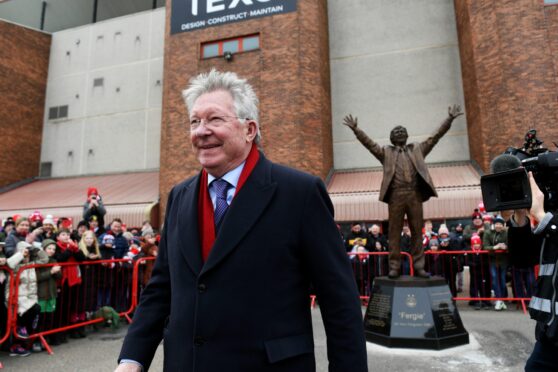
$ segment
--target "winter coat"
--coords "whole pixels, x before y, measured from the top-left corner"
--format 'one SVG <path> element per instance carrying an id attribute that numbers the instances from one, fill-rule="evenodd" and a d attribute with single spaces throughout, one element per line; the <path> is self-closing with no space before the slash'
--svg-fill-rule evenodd
<path id="1" fill-rule="evenodd" d="M 104 225 L 104 217 L 106 213 L 106 210 L 103 203 L 102 198 L 98 195 L 98 206 L 94 206 L 90 207 L 90 202 L 88 201 L 84 202 L 83 215 L 83 220 L 89 221 L 92 216 L 96 216 L 100 227 Z"/>
<path id="2" fill-rule="evenodd" d="M 4 250 L 6 257 L 9 257 L 15 253 L 17 244 L 21 241 L 25 241 L 26 237 L 17 233 L 16 230 L 12 230 L 6 239 L 5 244 Z M 39 245 L 36 247 L 40 247 L 40 243 Z M 37 238 L 36 241 L 38 241 Z"/>
<path id="3" fill-rule="evenodd" d="M 508 233 L 506 229 L 500 232 L 496 232 L 496 230 L 485 230 L 482 238 L 483 244 L 483 249 L 491 252 L 490 255 L 490 262 L 495 264 L 499 266 L 507 266 L 509 261 L 508 254 L 507 252 L 503 252 L 495 253 L 496 249 L 495 246 L 500 243 L 508 244 Z"/>
<path id="4" fill-rule="evenodd" d="M 36 247 L 30 254 L 28 263 L 24 263 L 24 257 L 23 252 L 25 248 L 21 248 L 10 257 L 7 261 L 8 266 L 13 270 L 15 275 L 21 270 L 18 292 L 18 300 L 17 313 L 21 315 L 38 303 L 38 293 L 37 278 L 35 269 L 29 269 L 25 270 L 23 267 L 34 264 L 44 264 L 48 263 L 48 257 L 46 253 Z M 10 294 L 9 290 L 10 286 L 7 282 L 5 289 L 6 307 Z"/>
<path id="5" fill-rule="evenodd" d="M 549 341 L 558 347 L 558 307 L 556 301 L 558 296 L 558 215 L 547 214 L 533 231 L 528 223 L 520 228 L 512 222 L 508 222 L 509 250 L 513 262 L 524 268 L 538 263 L 540 267 L 534 294 L 529 304 L 529 311 L 531 318 L 537 321 L 535 333 L 537 341 Z"/>
<path id="6" fill-rule="evenodd" d="M 42 268 L 37 268 L 36 273 L 38 285 L 38 300 L 49 300 L 57 297 L 57 281 L 63 276 L 61 271 L 55 274 L 51 274 L 52 266 Z M 49 264 L 56 263 L 55 259 L 49 256 L 48 262 Z"/>

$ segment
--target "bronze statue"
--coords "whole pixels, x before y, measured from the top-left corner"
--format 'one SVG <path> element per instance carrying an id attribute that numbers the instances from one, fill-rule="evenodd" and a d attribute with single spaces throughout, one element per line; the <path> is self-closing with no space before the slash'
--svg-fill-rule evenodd
<path id="1" fill-rule="evenodd" d="M 462 114 L 460 106 L 454 105 L 448 108 L 448 116 L 435 133 L 423 142 L 407 144 L 408 135 L 406 128 L 399 126 L 394 127 L 390 134 L 390 140 L 393 145 L 381 146 L 366 135 L 357 125 L 357 118 L 349 115 L 344 118 L 343 124 L 352 129 L 358 140 L 383 164 L 383 178 L 380 191 L 379 200 L 388 203 L 389 221 L 389 230 L 388 234 L 390 251 L 389 260 L 389 278 L 396 278 L 400 276 L 401 259 L 400 250 L 400 238 L 406 214 L 411 232 L 411 253 L 413 260 L 415 275 L 421 277 L 430 277 L 424 269 L 425 261 L 422 243 L 423 208 L 422 203 L 437 195 L 424 159 L 428 155 L 439 140 L 450 128 L 453 120 Z"/>

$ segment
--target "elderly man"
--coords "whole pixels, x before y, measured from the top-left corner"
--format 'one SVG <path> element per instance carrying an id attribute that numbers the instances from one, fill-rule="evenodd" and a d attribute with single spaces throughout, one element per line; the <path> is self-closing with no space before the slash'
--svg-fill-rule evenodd
<path id="1" fill-rule="evenodd" d="M 212 70 L 193 79 L 184 94 L 190 116 L 189 127 L 192 149 L 203 169 L 199 174 L 177 185 L 170 191 L 159 251 L 152 278 L 144 291 L 121 351 L 119 371 L 148 369 L 158 344 L 164 339 L 164 367 L 166 371 L 222 372 L 315 371 L 312 321 L 309 304 L 309 290 L 311 283 L 318 297 L 326 330 L 330 371 L 367 371 L 366 352 L 361 310 L 355 283 L 341 238 L 333 219 L 333 208 L 322 181 L 316 177 L 269 162 L 257 148 L 259 133 L 257 99 L 252 87 L 233 73 L 222 73 Z"/>
<path id="2" fill-rule="evenodd" d="M 342 123 L 352 129 L 358 139 L 380 162 L 383 166 L 383 177 L 379 197 L 381 201 L 388 203 L 389 223 L 388 237 L 390 249 L 390 268 L 388 276 L 393 279 L 400 276 L 401 263 L 400 246 L 400 236 L 406 215 L 411 232 L 411 252 L 416 276 L 423 277 L 429 276 L 424 269 L 425 262 L 422 241 L 423 212 L 422 203 L 437 195 L 424 159 L 428 155 L 439 140 L 450 128 L 454 119 L 462 114 L 460 107 L 455 105 L 448 109 L 448 117 L 441 125 L 434 134 L 422 142 L 407 144 L 408 135 L 406 128 L 399 126 L 394 127 L 389 135 L 392 145 L 381 146 L 365 134 L 358 126 L 357 118 L 347 115 Z"/>

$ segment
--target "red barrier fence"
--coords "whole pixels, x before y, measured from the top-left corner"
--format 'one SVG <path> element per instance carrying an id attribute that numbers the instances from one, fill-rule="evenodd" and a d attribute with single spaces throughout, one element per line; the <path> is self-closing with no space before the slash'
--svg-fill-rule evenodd
<path id="1" fill-rule="evenodd" d="M 142 258 L 132 261 L 127 259 L 88 261 L 77 263 L 57 263 L 41 265 L 33 264 L 23 266 L 16 272 L 9 272 L 8 311 L 6 333 L 0 342 L 6 341 L 11 334 L 16 341 L 27 342 L 38 339 L 51 355 L 52 350 L 45 337 L 49 336 L 58 343 L 58 336 L 71 332 L 71 336 L 81 337 L 85 326 L 106 322 L 99 309 L 108 306 L 115 310 L 119 317 L 124 317 L 131 323 L 131 314 L 137 305 L 138 291 L 145 282 L 141 276 L 143 267 L 147 266 L 155 258 Z M 32 269 L 38 286 L 51 277 L 56 283 L 56 299 L 53 304 L 41 306 L 28 306 L 36 300 L 29 300 L 34 295 L 20 291 L 20 285 L 27 285 Z M 51 270 L 57 266 L 61 266 L 61 274 L 54 278 Z M 73 280 L 69 280 L 71 270 L 74 274 Z"/>
<path id="2" fill-rule="evenodd" d="M 14 340 L 29 342 L 38 339 L 51 355 L 52 351 L 47 340 L 48 336 L 52 339 L 67 332 L 77 332 L 85 326 L 106 322 L 97 311 L 100 307 L 109 306 L 115 309 L 119 317 L 124 317 L 131 323 L 131 315 L 139 303 L 139 296 L 150 276 L 155 257 L 143 257 L 133 261 L 125 259 L 112 260 L 89 261 L 78 263 L 60 263 L 41 265 L 25 265 L 15 272 L 6 267 L 0 268 L 0 274 L 4 274 L 6 280 L 0 282 L 9 287 L 6 300 L 7 304 L 6 314 L 0 314 L 0 320 L 7 319 L 4 327 L 0 327 L 0 345 L 13 336 Z M 522 305 L 524 313 L 532 292 L 535 279 L 533 268 L 521 269 L 511 268 L 511 295 L 507 283 L 507 265 L 505 261 L 506 252 L 470 251 L 426 251 L 426 270 L 434 276 L 440 276 L 446 279 L 456 301 L 466 301 L 490 304 L 490 301 L 516 301 Z M 37 326 L 26 327 L 31 332 L 25 332 L 22 328 L 29 319 L 22 310 L 24 306 L 24 296 L 20 297 L 20 287 L 23 277 L 27 277 L 30 270 L 34 270 L 38 279 L 42 278 L 44 272 L 52 270 L 56 266 L 60 266 L 62 271 L 79 269 L 79 284 L 70 285 L 68 280 L 57 279 L 57 294 L 55 306 L 31 310 L 39 314 Z M 373 252 L 369 253 L 348 253 L 355 276 L 361 299 L 365 304 L 369 300 L 374 278 L 387 275 L 389 269 L 388 252 Z M 408 253 L 403 252 L 402 274 L 414 276 L 412 258 Z M 464 294 L 458 297 L 457 278 L 460 272 L 464 272 Z M 315 305 L 316 297 L 311 295 L 311 306 Z M 491 292 L 496 287 L 494 298 Z"/>
<path id="3" fill-rule="evenodd" d="M 481 307 L 492 307 L 491 301 L 516 302 L 522 306 L 524 312 L 527 312 L 526 305 L 530 300 L 534 290 L 535 279 L 534 268 L 515 268 L 510 264 L 507 251 L 489 251 L 481 250 L 479 251 L 426 251 L 426 265 L 425 269 L 433 275 L 445 278 L 456 301 L 467 301 L 471 304 Z M 457 283 L 460 272 L 464 277 L 462 290 L 460 293 Z M 508 281 L 511 285 L 508 289 Z"/>

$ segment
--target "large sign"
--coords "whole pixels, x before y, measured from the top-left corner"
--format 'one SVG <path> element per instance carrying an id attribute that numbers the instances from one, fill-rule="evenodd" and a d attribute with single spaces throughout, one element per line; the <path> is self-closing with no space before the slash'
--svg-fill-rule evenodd
<path id="1" fill-rule="evenodd" d="M 171 11 L 171 34 L 196 30 L 213 26 L 218 26 L 229 23 L 243 21 L 251 19 L 296 11 L 297 4 L 297 0 L 173 0 Z"/>

